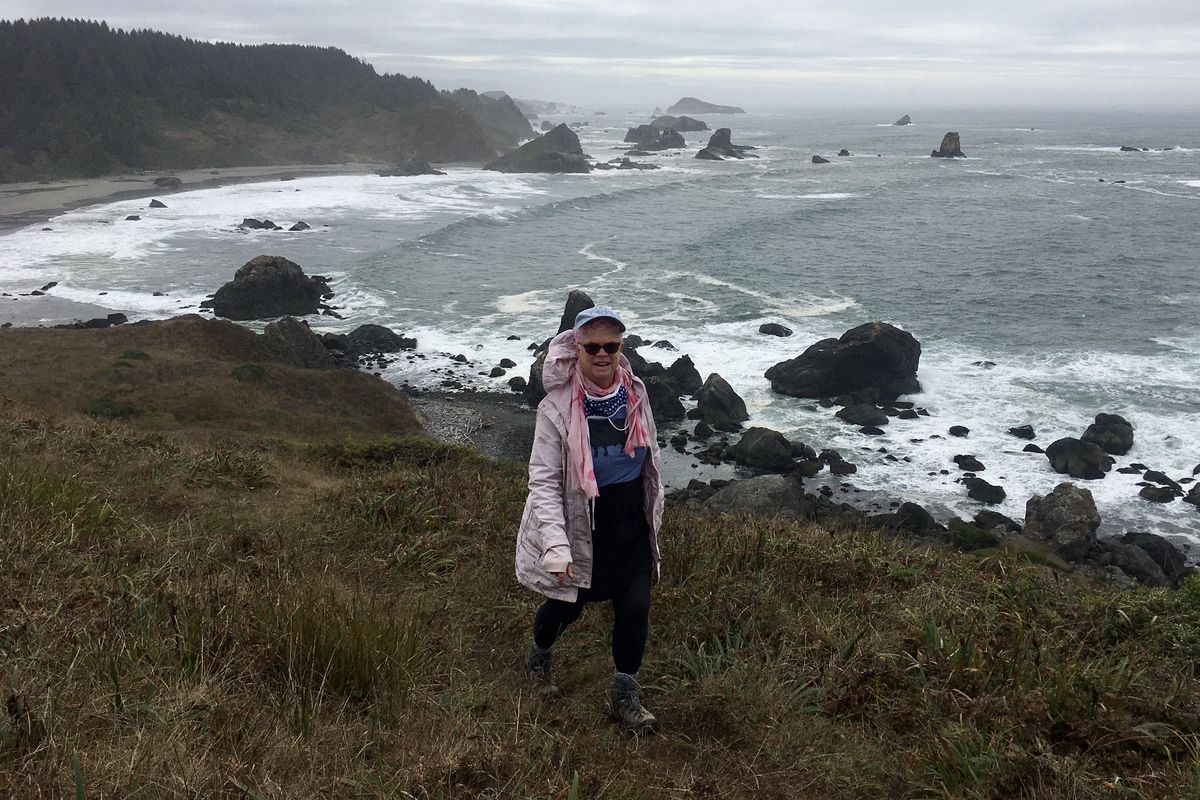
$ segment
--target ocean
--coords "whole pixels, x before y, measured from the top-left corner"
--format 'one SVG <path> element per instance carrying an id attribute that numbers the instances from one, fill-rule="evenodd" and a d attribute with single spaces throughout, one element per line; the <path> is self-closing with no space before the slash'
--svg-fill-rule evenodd
<path id="1" fill-rule="evenodd" d="M 734 143 L 756 146 L 754 160 L 711 162 L 692 158 L 710 133 L 687 133 L 688 150 L 637 159 L 662 169 L 569 175 L 506 175 L 453 166 L 443 178 L 315 177 L 165 195 L 166 209 L 148 210 L 146 199 L 87 207 L 0 237 L 0 292 L 22 293 L 56 280 L 52 294 L 152 320 L 192 310 L 254 255 L 281 255 L 330 278 L 343 319 L 311 318 L 315 330 L 345 331 L 369 321 L 415 336 L 426 359 L 394 363 L 383 375 L 398 384 L 436 387 L 450 369 L 467 386 L 504 390 L 509 375 L 526 375 L 533 356 L 524 347 L 554 334 L 568 290 L 580 288 L 624 313 L 632 333 L 673 343 L 679 351 L 642 350 L 653 361 L 689 353 L 703 375 L 718 371 L 745 399 L 755 425 L 768 426 L 820 449 L 834 447 L 859 466 L 854 487 L 927 504 L 936 514 L 970 516 L 984 506 L 968 498 L 952 456 L 974 453 L 987 467 L 979 476 L 1005 487 L 1009 499 L 995 509 L 1022 520 L 1027 499 L 1067 480 L 1006 430 L 1031 423 L 1042 447 L 1063 436 L 1080 436 L 1097 412 L 1121 413 L 1135 425 L 1135 447 L 1116 466 L 1139 462 L 1181 480 L 1200 463 L 1200 114 L 1044 112 L 941 112 L 895 109 L 891 115 L 847 112 L 711 115 L 710 127 L 732 127 Z M 813 402 L 774 394 L 762 374 L 771 364 L 799 355 L 809 344 L 869 321 L 887 321 L 909 331 L 921 342 L 920 393 L 911 398 L 932 416 L 891 422 L 882 436 L 865 436 Z M 1139 476 L 1114 473 L 1088 483 L 1103 517 L 1102 535 L 1144 529 L 1171 536 L 1200 555 L 1200 509 L 1182 502 L 1156 505 L 1137 497 Z M 650 118 L 641 111 L 550 118 L 552 122 L 586 121 L 579 134 L 585 151 L 603 161 L 623 155 L 625 130 Z M 314 225 L 301 233 L 238 230 L 244 216 Z M 960 133 L 967 159 L 937 160 L 928 155 L 951 129 Z M 669 476 L 676 486 L 712 473 L 683 458 Z M 757 333 L 763 322 L 780 322 L 795 331 L 788 339 Z M 485 374 L 505 356 L 519 365 L 500 379 Z M 968 439 L 948 437 L 951 424 L 970 428 Z M 914 125 L 889 124 L 907 111 Z M 1121 145 L 1152 148 L 1149 152 L 1120 152 Z M 812 165 L 813 153 L 833 163 Z M 450 362 L 461 352 L 472 364 Z"/>

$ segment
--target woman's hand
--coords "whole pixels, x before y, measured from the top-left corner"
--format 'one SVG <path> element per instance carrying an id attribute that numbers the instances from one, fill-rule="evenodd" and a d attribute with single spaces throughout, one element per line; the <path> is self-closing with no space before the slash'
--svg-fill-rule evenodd
<path id="1" fill-rule="evenodd" d="M 555 576 L 556 583 L 556 587 L 561 588 L 567 578 L 574 579 L 573 564 L 568 562 L 565 572 L 556 572 L 550 573 Z"/>

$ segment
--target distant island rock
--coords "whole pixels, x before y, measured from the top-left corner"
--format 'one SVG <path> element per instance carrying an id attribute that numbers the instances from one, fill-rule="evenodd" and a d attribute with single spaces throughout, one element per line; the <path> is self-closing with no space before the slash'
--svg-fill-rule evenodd
<path id="1" fill-rule="evenodd" d="M 485 170 L 510 173 L 590 173 L 590 166 L 583 152 L 577 135 L 564 123 L 486 165 Z"/>
<path id="2" fill-rule="evenodd" d="M 659 129 L 665 129 L 669 128 L 681 132 L 687 132 L 706 131 L 710 129 L 704 121 L 687 116 L 679 116 L 663 115 L 655 118 L 649 125 Z"/>
<path id="3" fill-rule="evenodd" d="M 707 146 L 697 153 L 696 158 L 706 160 L 723 160 L 727 158 L 741 159 L 746 157 L 745 151 L 756 149 L 752 146 L 740 145 L 732 145 L 731 140 L 731 130 L 727 128 L 719 128 L 713 133 Z M 750 155 L 748 157 L 757 158 L 757 156 Z"/>
<path id="4" fill-rule="evenodd" d="M 941 145 L 938 149 L 931 152 L 931 157 L 942 158 L 966 158 L 961 149 L 959 132 L 947 132 L 943 138 Z"/>
<path id="5" fill-rule="evenodd" d="M 747 113 L 739 107 L 719 105 L 706 102 L 693 97 L 684 97 L 667 109 L 666 113 L 671 115 L 690 114 L 742 114 Z"/>
<path id="6" fill-rule="evenodd" d="M 811 163 L 816 164 L 827 164 L 831 162 L 829 160 L 819 155 L 814 154 L 811 158 Z"/>
<path id="7" fill-rule="evenodd" d="M 911 119 L 909 115 L 906 114 L 894 122 L 892 126 L 906 126 L 911 124 Z"/>

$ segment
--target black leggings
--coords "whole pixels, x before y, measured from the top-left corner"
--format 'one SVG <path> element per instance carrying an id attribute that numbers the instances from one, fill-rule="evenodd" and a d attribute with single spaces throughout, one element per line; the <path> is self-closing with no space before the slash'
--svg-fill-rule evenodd
<path id="1" fill-rule="evenodd" d="M 548 649 L 568 626 L 579 618 L 588 602 L 612 601 L 614 616 L 612 643 L 612 655 L 617 671 L 628 674 L 635 674 L 639 672 L 647 640 L 651 577 L 648 571 L 631 576 L 622 589 L 607 596 L 597 596 L 589 589 L 579 589 L 578 599 L 574 602 L 552 599 L 547 599 L 536 612 L 533 629 L 534 640 L 538 647 Z"/>

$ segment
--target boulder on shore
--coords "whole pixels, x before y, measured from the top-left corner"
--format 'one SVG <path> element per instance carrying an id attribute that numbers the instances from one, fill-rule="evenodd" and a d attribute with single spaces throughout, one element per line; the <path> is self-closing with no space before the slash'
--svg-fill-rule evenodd
<path id="1" fill-rule="evenodd" d="M 695 394 L 698 404 L 697 408 L 701 418 L 716 430 L 735 431 L 741 428 L 740 423 L 750 418 L 744 402 L 727 382 L 717 373 L 711 373 Z"/>
<path id="2" fill-rule="evenodd" d="M 316 314 L 321 306 L 321 301 L 332 297 L 333 293 L 328 286 L 328 279 L 321 276 L 306 276 L 300 266 L 281 256 L 261 255 L 249 261 L 235 273 L 233 280 L 222 286 L 211 299 L 200 304 L 202 308 L 212 308 L 217 316 L 238 320 L 247 320 Z"/>
<path id="3" fill-rule="evenodd" d="M 919 392 L 921 388 L 916 376 L 921 350 L 919 342 L 909 333 L 887 323 L 872 322 L 851 329 L 838 338 L 824 339 L 812 345 L 796 358 L 775 364 L 764 373 L 774 391 L 791 396 L 810 398 L 832 397 L 867 390 L 876 391 L 883 402 L 890 402 L 900 395 Z"/>
<path id="4" fill-rule="evenodd" d="M 960 138 L 958 132 L 947 132 L 944 137 L 939 148 L 931 152 L 931 157 L 944 158 L 965 158 L 965 154 L 961 151 Z"/>
<path id="5" fill-rule="evenodd" d="M 1113 414 L 1100 413 L 1096 415 L 1095 420 L 1085 431 L 1079 440 L 1097 445 L 1106 452 L 1113 455 L 1125 455 L 1133 446 L 1133 426 L 1123 417 Z"/>
<path id="6" fill-rule="evenodd" d="M 1184 556 L 1177 547 L 1164 537 L 1148 532 L 1135 532 L 1127 532 L 1119 539 L 1125 544 L 1135 546 L 1143 550 L 1158 566 L 1162 571 L 1165 577 L 1172 585 L 1177 587 L 1181 579 L 1187 575 L 1189 570 Z"/>
<path id="7" fill-rule="evenodd" d="M 565 124 L 561 124 L 551 130 L 486 165 L 483 169 L 507 173 L 590 173 L 590 166 L 583 152 L 577 135 Z"/>
<path id="8" fill-rule="evenodd" d="M 736 481 L 722 488 L 704 502 L 704 507 L 717 512 L 771 517 L 780 516 L 806 518 L 811 515 L 812 502 L 804 492 L 800 480 L 794 476 L 774 475 L 763 475 L 757 477 Z"/>
<path id="9" fill-rule="evenodd" d="M 643 377 L 653 417 L 657 423 L 669 422 L 683 420 L 685 416 L 685 410 L 679 398 L 679 393 L 675 386 L 666 378 L 658 376 Z"/>
<path id="10" fill-rule="evenodd" d="M 1085 556 L 1096 541 L 1096 533 L 1101 521 L 1091 493 L 1070 483 L 1061 483 L 1048 495 L 1031 497 L 1026 505 L 1025 536 L 1048 541 L 1063 558 L 1069 561 L 1077 561 Z"/>
<path id="11" fill-rule="evenodd" d="M 699 390 L 703 383 L 699 373 L 689 355 L 685 354 L 669 366 L 666 371 L 666 377 L 675 387 L 679 394 L 693 395 Z"/>
<path id="12" fill-rule="evenodd" d="M 1006 493 L 1003 487 L 992 484 L 978 477 L 968 477 L 963 479 L 963 483 L 968 489 L 968 495 L 971 499 L 990 504 L 998 504 L 1003 502 L 1006 497 Z"/>
<path id="13" fill-rule="evenodd" d="M 1064 437 L 1054 442 L 1046 449 L 1045 453 L 1055 471 L 1059 473 L 1064 473 L 1074 478 L 1088 480 L 1102 479 L 1113 467 L 1115 461 L 1097 445 L 1070 437 Z"/>

